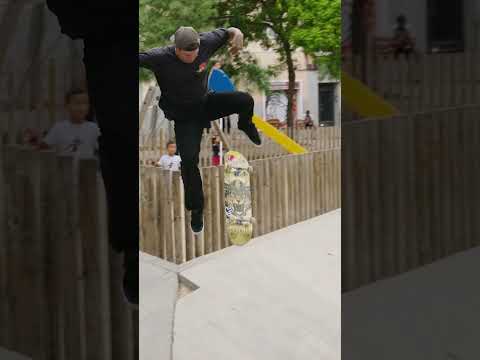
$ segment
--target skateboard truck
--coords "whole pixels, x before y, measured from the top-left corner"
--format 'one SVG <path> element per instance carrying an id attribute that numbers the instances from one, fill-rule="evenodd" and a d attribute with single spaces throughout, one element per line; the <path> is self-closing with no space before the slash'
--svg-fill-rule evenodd
<path id="1" fill-rule="evenodd" d="M 256 223 L 256 219 L 252 217 L 249 219 L 247 218 L 231 217 L 235 222 L 235 223 L 239 225 L 248 224 L 254 224 Z"/>

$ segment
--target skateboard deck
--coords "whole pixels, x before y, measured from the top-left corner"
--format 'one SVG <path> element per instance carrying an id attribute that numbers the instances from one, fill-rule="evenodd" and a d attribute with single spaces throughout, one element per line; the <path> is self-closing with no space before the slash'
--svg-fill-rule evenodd
<path id="1" fill-rule="evenodd" d="M 238 152 L 234 151 L 230 151 L 225 154 L 224 175 L 225 209 L 226 223 L 226 232 L 231 243 L 235 245 L 243 245 L 251 240 L 253 231 L 253 224 L 250 183 L 250 165 L 244 156 Z"/>

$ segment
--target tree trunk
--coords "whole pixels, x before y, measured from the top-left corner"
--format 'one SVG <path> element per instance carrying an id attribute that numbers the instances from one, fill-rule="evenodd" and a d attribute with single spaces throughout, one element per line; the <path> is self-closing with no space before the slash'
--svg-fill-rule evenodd
<path id="1" fill-rule="evenodd" d="M 367 74 L 368 48 L 369 50 L 368 37 L 369 32 L 368 25 L 369 20 L 368 17 L 368 13 L 366 12 L 369 1 L 367 0 L 355 0 L 353 4 L 352 20 L 352 24 L 353 28 L 352 35 L 355 39 L 354 50 L 356 55 L 359 55 L 361 66 L 361 72 L 359 79 L 366 84 L 368 83 Z"/>
<path id="2" fill-rule="evenodd" d="M 287 128 L 288 136 L 294 139 L 295 118 L 295 114 L 293 112 L 293 107 L 295 91 L 295 83 L 296 77 L 292 54 L 291 50 L 287 44 L 285 47 L 286 59 L 288 71 L 288 84 L 287 97 L 288 101 L 287 110 Z"/>

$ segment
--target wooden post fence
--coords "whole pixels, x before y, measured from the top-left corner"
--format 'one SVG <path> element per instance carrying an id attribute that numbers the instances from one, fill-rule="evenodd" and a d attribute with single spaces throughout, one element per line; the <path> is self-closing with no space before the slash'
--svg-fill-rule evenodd
<path id="1" fill-rule="evenodd" d="M 412 57 L 407 60 L 401 56 L 397 59 L 379 54 L 374 54 L 369 58 L 372 66 L 368 67 L 369 71 L 366 75 L 368 86 L 380 96 L 398 108 L 404 114 L 421 112 L 450 107 L 462 106 L 466 104 L 477 104 L 480 100 L 480 72 L 478 64 L 480 63 L 480 49 L 474 47 L 463 53 L 422 54 L 419 58 Z M 358 79 L 362 78 L 362 68 L 354 65 L 359 63 L 358 58 L 354 57 L 343 64 L 343 69 Z M 348 112 L 342 112 L 342 122 L 348 119 L 352 114 Z"/>
<path id="2" fill-rule="evenodd" d="M 51 150 L 42 152 L 19 146 L 5 146 L 0 144 L 0 323 L 0 346 L 28 356 L 34 359 L 135 359 L 138 330 L 134 323 L 138 320 L 138 312 L 132 311 L 124 302 L 121 287 L 123 272 L 122 262 L 118 255 L 110 251 L 107 239 L 105 206 L 103 185 L 97 173 L 97 162 L 92 159 L 79 160 L 77 168 L 70 157 L 58 157 Z"/>
<path id="3" fill-rule="evenodd" d="M 231 148 L 244 154 L 249 161 L 254 160 L 289 155 L 281 146 L 262 135 L 263 146 L 259 148 L 255 147 L 248 139 L 244 133 L 236 129 L 232 129 L 230 134 L 224 134 Z M 339 148 L 341 141 L 340 127 L 320 127 L 312 129 L 298 129 L 296 132 L 296 141 L 310 151 L 315 151 Z M 140 140 L 140 165 L 151 165 L 159 160 L 162 155 L 166 153 L 166 145 L 169 139 L 166 130 L 162 129 L 153 136 L 142 136 Z M 216 132 L 212 129 L 209 134 L 205 131 L 202 141 L 200 156 L 200 164 L 204 167 L 212 165 L 212 153 L 211 136 Z"/>
<path id="4" fill-rule="evenodd" d="M 343 125 L 342 192 L 342 287 L 345 292 L 381 279 L 402 273 L 463 250 L 480 245 L 480 150 L 480 106 L 466 106 L 435 111 L 395 117 L 390 119 L 354 121 Z"/>
<path id="5" fill-rule="evenodd" d="M 230 245 L 225 232 L 223 177 L 223 166 L 201 168 L 205 198 L 204 220 L 205 226 L 203 234 L 196 241 L 191 232 L 189 222 L 189 212 L 185 210 L 183 202 L 184 197 L 182 181 L 179 172 L 172 172 L 154 167 L 141 166 L 141 228 L 140 247 L 143 251 L 176 263 L 182 263 L 203 255 L 217 251 Z M 292 155 L 251 161 L 253 172 L 251 181 L 253 214 L 257 221 L 254 225 L 254 236 L 259 236 L 331 211 L 340 207 L 340 148 L 299 155 Z"/>

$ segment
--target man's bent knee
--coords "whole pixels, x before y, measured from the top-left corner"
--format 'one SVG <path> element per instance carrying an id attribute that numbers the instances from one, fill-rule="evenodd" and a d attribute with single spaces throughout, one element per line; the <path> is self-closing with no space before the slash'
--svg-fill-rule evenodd
<path id="1" fill-rule="evenodd" d="M 242 104 L 245 106 L 253 108 L 254 106 L 254 100 L 252 96 L 248 93 L 244 92 L 239 92 L 241 99 Z"/>

